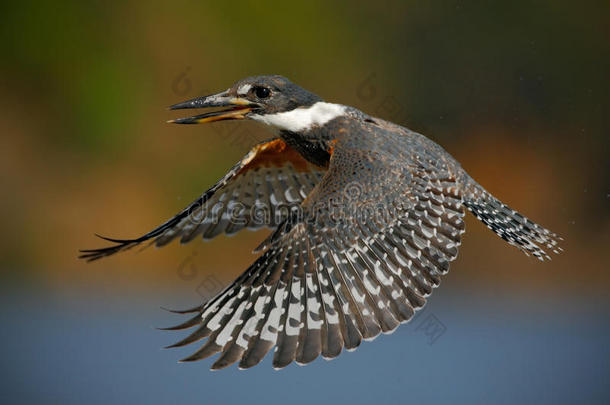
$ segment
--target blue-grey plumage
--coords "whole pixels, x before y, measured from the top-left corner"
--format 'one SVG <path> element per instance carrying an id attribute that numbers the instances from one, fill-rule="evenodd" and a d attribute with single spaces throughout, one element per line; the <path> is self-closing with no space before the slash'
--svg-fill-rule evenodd
<path id="1" fill-rule="evenodd" d="M 199 360 L 221 352 L 212 369 L 222 368 L 238 362 L 241 369 L 257 365 L 274 345 L 273 367 L 282 368 L 293 362 L 305 365 L 321 355 L 328 359 L 336 357 L 345 349 L 351 350 L 382 333 L 390 333 L 422 307 L 459 252 L 466 208 L 506 241 L 541 260 L 549 259 L 546 249 L 558 254 L 558 237 L 497 200 L 467 174 L 455 159 L 437 144 L 420 134 L 346 106 L 328 103 L 279 76 L 255 76 L 240 81 L 226 91 L 176 104 L 171 109 L 222 107 L 226 109 L 172 121 L 184 125 L 222 120 L 251 119 L 273 127 L 277 136 L 256 146 L 218 182 L 174 218 L 139 238 L 123 240 L 104 238 L 116 244 L 106 248 L 82 251 L 82 258 L 92 261 L 125 250 L 151 239 L 159 247 L 179 237 L 184 244 L 199 235 L 208 240 L 222 233 L 232 234 L 242 229 L 275 228 L 256 250 L 261 255 L 242 275 L 217 296 L 191 311 L 197 315 L 172 330 L 199 326 L 190 336 L 171 346 L 181 346 L 208 338 L 200 349 L 183 361 Z"/>

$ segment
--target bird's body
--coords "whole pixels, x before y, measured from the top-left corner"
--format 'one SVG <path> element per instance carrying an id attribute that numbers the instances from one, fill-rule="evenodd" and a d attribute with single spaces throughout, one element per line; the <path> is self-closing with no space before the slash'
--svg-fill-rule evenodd
<path id="1" fill-rule="evenodd" d="M 175 329 L 199 326 L 192 334 L 174 346 L 179 346 L 207 338 L 201 349 L 185 360 L 196 360 L 221 352 L 212 368 L 221 368 L 238 361 L 243 369 L 257 364 L 274 345 L 274 367 L 281 368 L 293 361 L 304 365 L 319 356 L 334 358 L 344 349 L 355 349 L 362 341 L 393 330 L 401 323 L 408 321 L 448 270 L 450 262 L 456 258 L 464 227 L 465 208 L 471 211 L 503 239 L 542 260 L 548 257 L 543 248 L 558 252 L 556 236 L 498 201 L 475 182 L 442 147 L 420 134 L 346 106 L 328 103 L 279 76 L 262 76 L 243 79 L 226 92 L 177 104 L 174 109 L 223 106 L 232 108 L 173 121 L 179 123 L 196 123 L 227 119 L 252 119 L 274 127 L 278 137 L 256 146 L 215 185 L 174 218 L 138 239 L 113 240 L 115 246 L 84 252 L 83 257 L 92 261 L 153 239 L 159 247 L 178 237 L 185 243 L 199 235 L 208 240 L 221 233 L 233 234 L 241 229 L 268 226 L 276 229 L 256 250 L 262 254 L 238 279 L 207 303 L 192 310 L 197 315 Z"/>

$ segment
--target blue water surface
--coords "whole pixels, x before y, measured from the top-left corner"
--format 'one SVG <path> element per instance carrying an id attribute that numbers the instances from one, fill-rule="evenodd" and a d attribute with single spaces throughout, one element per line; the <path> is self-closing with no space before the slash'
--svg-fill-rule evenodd
<path id="1" fill-rule="evenodd" d="M 1 403 L 108 404 L 112 403 L 193 404 L 263 403 L 267 404 L 360 403 L 487 403 L 609 403 L 609 312 L 606 304 L 594 305 L 590 300 L 579 306 L 575 297 L 523 300 L 512 297 L 442 295 L 435 297 L 416 319 L 393 333 L 362 344 L 355 352 L 345 353 L 333 361 L 318 360 L 305 367 L 294 365 L 280 371 L 272 370 L 270 355 L 257 367 L 243 372 L 235 367 L 210 373 L 211 360 L 179 365 L 177 360 L 193 352 L 197 347 L 167 350 L 160 348 L 182 338 L 186 333 L 159 331 L 153 328 L 181 322 L 185 318 L 158 310 L 159 296 L 112 297 L 84 294 L 71 298 L 39 291 L 12 291 L 3 295 L 0 316 L 2 326 Z"/>

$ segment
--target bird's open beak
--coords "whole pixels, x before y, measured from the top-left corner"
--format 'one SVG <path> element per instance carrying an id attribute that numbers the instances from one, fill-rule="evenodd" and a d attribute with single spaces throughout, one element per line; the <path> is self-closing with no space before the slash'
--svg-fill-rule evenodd
<path id="1" fill-rule="evenodd" d="M 170 110 L 198 108 L 223 107 L 228 107 L 221 110 L 206 113 L 184 118 L 180 118 L 168 121 L 169 123 L 186 124 L 197 124 L 225 120 L 245 119 L 247 113 L 260 106 L 246 99 L 232 96 L 227 91 L 213 95 L 200 97 L 176 104 L 169 107 Z"/>

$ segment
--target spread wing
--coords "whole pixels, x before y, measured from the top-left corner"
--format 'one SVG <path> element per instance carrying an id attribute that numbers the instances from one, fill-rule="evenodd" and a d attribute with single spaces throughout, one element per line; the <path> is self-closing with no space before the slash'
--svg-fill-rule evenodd
<path id="1" fill-rule="evenodd" d="M 455 178 L 441 159 L 423 163 L 416 154 L 399 162 L 389 162 L 382 156 L 340 140 L 335 146 L 328 171 L 301 206 L 300 210 L 287 218 L 262 246 L 263 253 L 237 280 L 203 306 L 187 312 L 197 312 L 193 318 L 169 330 L 199 326 L 192 334 L 171 347 L 181 346 L 207 338 L 199 350 L 183 361 L 199 360 L 221 352 L 212 369 L 222 368 L 239 361 L 240 369 L 257 365 L 272 347 L 276 347 L 273 357 L 273 367 L 282 368 L 294 361 L 300 364 L 309 363 L 321 354 L 325 358 L 335 358 L 344 349 L 353 350 L 364 340 L 374 339 L 378 334 L 392 332 L 400 323 L 408 321 L 448 270 L 450 261 L 455 259 L 464 229 L 462 200 L 458 195 Z"/>
<path id="2" fill-rule="evenodd" d="M 275 139 L 257 145 L 219 181 L 185 209 L 160 226 L 140 237 L 132 239 L 120 239 L 102 238 L 116 244 L 102 249 L 82 250 L 80 258 L 92 261 L 133 247 L 146 241 L 153 240 L 157 246 L 162 246 L 179 237 L 182 243 L 189 242 L 200 234 L 205 239 L 210 239 L 222 233 L 232 234 L 244 228 L 257 229 L 264 226 L 275 227 L 285 219 L 292 208 L 299 205 L 327 170 L 309 163 L 297 152 L 280 139 Z"/>

